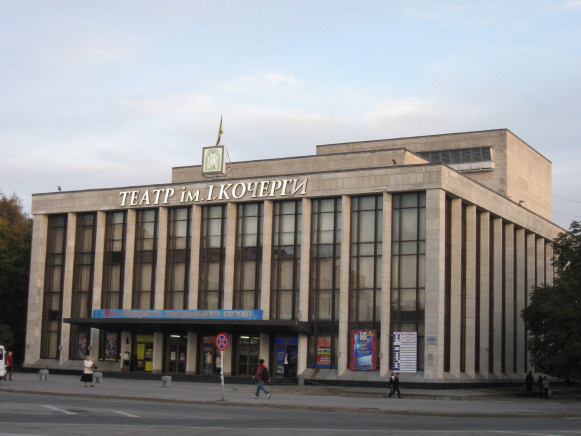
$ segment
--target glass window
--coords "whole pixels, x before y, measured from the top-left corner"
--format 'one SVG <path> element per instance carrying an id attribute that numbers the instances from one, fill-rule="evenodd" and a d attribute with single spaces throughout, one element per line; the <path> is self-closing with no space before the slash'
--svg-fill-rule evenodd
<path id="1" fill-rule="evenodd" d="M 137 210 L 136 227 L 134 265 L 133 298 L 132 308 L 136 309 L 141 309 L 150 310 L 154 308 L 153 293 L 155 286 L 155 271 L 157 251 L 157 209 L 151 210 Z"/>
<path id="2" fill-rule="evenodd" d="M 165 290 L 164 306 L 166 310 L 180 310 L 187 307 L 187 297 L 189 285 L 190 243 L 191 211 L 191 207 L 184 207 L 180 208 L 171 208 L 168 212 L 168 238 L 166 258 L 166 267 Z"/>
<path id="3" fill-rule="evenodd" d="M 423 342 L 424 331 L 425 285 L 425 192 L 417 193 L 394 194 L 392 203 L 393 211 L 392 229 L 391 314 L 391 333 L 398 331 L 418 331 L 419 343 Z M 423 354 L 418 354 L 418 369 L 423 371 Z M 461 154 L 457 153 L 455 158 Z M 449 154 L 447 158 L 452 158 Z"/>
<path id="4" fill-rule="evenodd" d="M 381 270 L 382 246 L 383 198 L 382 194 L 373 196 L 355 197 L 351 198 L 351 235 L 349 306 L 349 314 L 350 328 L 369 328 L 369 323 L 376 323 L 371 328 L 380 329 L 381 285 Z M 360 325 L 356 323 L 366 323 L 366 325 Z"/>
<path id="5" fill-rule="evenodd" d="M 301 219 L 302 205 L 301 201 L 283 201 L 274 203 L 273 214 L 273 239 L 271 269 L 271 319 L 297 319 L 298 313 L 299 279 L 300 275 Z"/>
<path id="6" fill-rule="evenodd" d="M 45 268 L 41 340 L 41 358 L 51 359 L 55 359 L 59 358 L 59 343 L 62 314 L 63 270 L 66 242 L 67 215 L 48 216 L 47 244 L 45 264 Z"/>
<path id="7" fill-rule="evenodd" d="M 225 251 L 225 243 L 226 205 L 202 206 L 202 218 L 200 248 L 200 264 L 198 306 L 201 309 L 221 309 L 223 305 L 224 279 Z"/>
<path id="8" fill-rule="evenodd" d="M 237 205 L 237 217 L 235 259 L 234 290 L 234 309 L 251 309 L 256 310 L 260 308 L 261 273 L 262 259 L 262 203 L 245 203 Z"/>
<path id="9" fill-rule="evenodd" d="M 342 221 L 341 210 L 341 199 L 337 198 L 330 199 L 316 199 L 312 201 L 311 255 L 310 272 L 309 321 L 329 321 L 338 322 L 339 271 L 341 247 L 341 225 Z"/>

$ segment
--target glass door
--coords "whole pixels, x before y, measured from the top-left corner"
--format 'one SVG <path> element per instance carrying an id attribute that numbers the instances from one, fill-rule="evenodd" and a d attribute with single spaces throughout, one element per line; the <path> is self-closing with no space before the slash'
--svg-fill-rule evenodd
<path id="1" fill-rule="evenodd" d="M 169 373 L 186 373 L 187 344 L 187 337 L 184 335 L 171 334 L 166 343 L 168 344 L 167 349 L 165 371 Z"/>
<path id="2" fill-rule="evenodd" d="M 248 336 L 242 335 L 237 338 L 236 351 L 236 363 L 237 375 L 242 376 L 252 376 L 256 373 L 258 365 L 260 342 L 260 338 L 257 336 Z"/>

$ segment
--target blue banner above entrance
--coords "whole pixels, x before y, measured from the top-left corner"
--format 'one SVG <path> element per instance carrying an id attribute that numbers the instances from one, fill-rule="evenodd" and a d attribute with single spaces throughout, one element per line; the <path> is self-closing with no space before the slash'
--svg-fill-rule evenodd
<path id="1" fill-rule="evenodd" d="M 263 310 L 139 310 L 107 309 L 92 310 L 92 318 L 121 319 L 208 319 L 231 320 L 263 320 Z"/>

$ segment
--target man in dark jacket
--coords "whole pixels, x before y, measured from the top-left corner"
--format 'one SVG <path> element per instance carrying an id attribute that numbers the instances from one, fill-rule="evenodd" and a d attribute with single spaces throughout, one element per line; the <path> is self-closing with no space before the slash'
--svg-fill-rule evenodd
<path id="1" fill-rule="evenodd" d="M 390 393 L 388 394 L 388 398 L 392 398 L 391 397 L 395 392 L 397 392 L 398 398 L 401 398 L 400 389 L 399 373 L 395 373 L 395 375 L 392 382 L 392 387 Z"/>

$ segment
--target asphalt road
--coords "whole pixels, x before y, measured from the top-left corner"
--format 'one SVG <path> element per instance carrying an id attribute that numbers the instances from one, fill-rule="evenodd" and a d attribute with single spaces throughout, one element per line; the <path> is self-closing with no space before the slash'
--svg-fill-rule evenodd
<path id="1" fill-rule="evenodd" d="M 72 397 L 5 392 L 0 392 L 0 436 L 15 435 L 49 435 L 126 436 L 135 434 L 140 436 L 191 435 L 298 435 L 423 435 L 562 435 L 570 436 L 581 435 L 581 418 L 527 418 L 410 416 L 393 414 L 343 413 L 291 409 L 194 404 L 129 400 L 114 398 Z"/>

